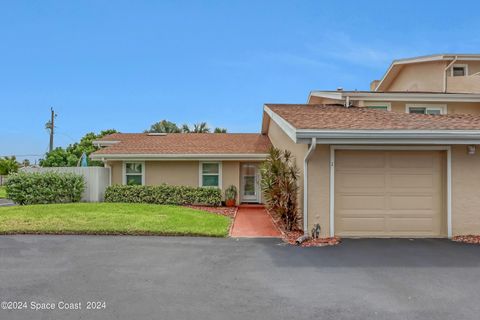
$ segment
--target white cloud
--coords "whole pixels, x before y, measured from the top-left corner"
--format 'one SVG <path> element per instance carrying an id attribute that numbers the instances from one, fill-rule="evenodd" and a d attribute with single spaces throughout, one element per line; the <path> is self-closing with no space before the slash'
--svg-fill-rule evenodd
<path id="1" fill-rule="evenodd" d="M 257 52 L 252 52 L 246 53 L 244 58 L 228 60 L 218 60 L 214 61 L 214 64 L 225 67 L 243 68 L 248 67 L 258 67 L 259 64 L 262 65 L 268 64 L 277 65 L 313 68 L 330 68 L 333 66 L 321 59 L 317 59 L 308 54 L 303 55 L 292 52 L 280 51 L 259 51 Z"/>
<path id="2" fill-rule="evenodd" d="M 371 34 L 368 40 L 354 39 L 350 36 L 344 33 L 330 33 L 319 38 L 318 42 L 307 44 L 307 48 L 310 52 L 314 52 L 327 59 L 346 62 L 355 65 L 373 68 L 385 68 L 392 60 L 412 56 L 421 55 L 418 51 L 407 48 L 400 47 L 393 43 L 387 43 L 376 40 Z"/>
<path id="3" fill-rule="evenodd" d="M 287 52 L 265 52 L 257 55 L 258 58 L 265 61 L 284 64 L 286 65 L 301 66 L 309 67 L 320 68 L 330 67 L 330 64 L 318 59 L 312 58 L 307 55 L 301 55 L 293 53 Z"/>
<path id="4" fill-rule="evenodd" d="M 228 60 L 215 60 L 214 64 L 225 67 L 244 68 L 252 67 L 256 68 L 260 65 L 268 64 L 299 67 L 314 68 L 332 71 L 342 69 L 338 64 L 349 64 L 362 67 L 381 69 L 386 69 L 393 59 L 397 59 L 416 56 L 431 53 L 420 46 L 411 45 L 407 48 L 399 45 L 393 41 L 390 43 L 376 39 L 370 34 L 367 40 L 353 38 L 349 35 L 344 33 L 333 33 L 329 32 L 318 36 L 315 42 L 308 43 L 293 50 L 289 51 L 263 51 L 249 52 L 245 53 L 244 58 Z"/>

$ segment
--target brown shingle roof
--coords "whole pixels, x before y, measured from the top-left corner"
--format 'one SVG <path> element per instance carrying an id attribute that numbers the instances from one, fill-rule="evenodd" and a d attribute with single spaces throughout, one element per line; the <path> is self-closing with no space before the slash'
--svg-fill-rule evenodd
<path id="1" fill-rule="evenodd" d="M 151 135 L 144 133 L 115 133 L 98 140 L 99 141 L 121 141 L 117 143 L 97 151 L 93 154 L 145 154 L 149 155 L 156 154 L 166 154 L 170 155 L 181 154 L 244 154 L 266 154 L 271 145 L 269 138 L 265 135 L 260 134 L 240 133 L 180 133 L 170 133 L 166 135 Z"/>
<path id="2" fill-rule="evenodd" d="M 465 114 L 431 115 L 412 114 L 378 110 L 361 107 L 351 107 L 347 108 L 339 105 L 301 105 L 267 104 L 266 106 L 281 117 L 290 124 L 297 129 L 367 130 L 480 130 L 480 116 Z"/>

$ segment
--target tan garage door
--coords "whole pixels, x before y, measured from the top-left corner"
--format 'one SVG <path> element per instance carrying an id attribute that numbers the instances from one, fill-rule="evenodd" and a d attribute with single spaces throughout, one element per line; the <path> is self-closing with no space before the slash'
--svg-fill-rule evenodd
<path id="1" fill-rule="evenodd" d="M 446 216 L 444 208 L 444 153 L 440 151 L 383 151 L 337 150 L 335 156 L 335 234 L 342 236 L 379 237 L 433 237 L 446 236 Z"/>

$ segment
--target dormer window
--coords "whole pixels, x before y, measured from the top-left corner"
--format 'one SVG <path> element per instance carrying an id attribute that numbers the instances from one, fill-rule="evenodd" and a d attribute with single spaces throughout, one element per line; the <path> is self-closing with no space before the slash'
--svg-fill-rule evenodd
<path id="1" fill-rule="evenodd" d="M 468 66 L 465 64 L 454 64 L 451 70 L 451 76 L 457 77 L 458 76 L 467 76 L 468 72 Z"/>
<path id="2" fill-rule="evenodd" d="M 391 103 L 389 102 L 365 102 L 365 106 L 369 109 L 374 109 L 378 110 L 391 111 Z"/>
<path id="3" fill-rule="evenodd" d="M 421 114 L 436 115 L 447 114 L 447 106 L 443 104 L 406 104 L 406 113 Z"/>

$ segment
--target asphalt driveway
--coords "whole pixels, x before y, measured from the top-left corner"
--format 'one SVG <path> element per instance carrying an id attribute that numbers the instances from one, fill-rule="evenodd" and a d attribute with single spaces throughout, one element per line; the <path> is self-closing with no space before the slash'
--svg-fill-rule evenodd
<path id="1" fill-rule="evenodd" d="M 258 319 L 477 319 L 480 312 L 480 246 L 464 245 L 442 240 L 347 240 L 340 247 L 317 248 L 284 247 L 277 239 L 239 239 L 73 236 L 1 236 L 0 241 L 0 301 L 24 301 L 28 303 L 56 303 L 57 309 L 48 311 L 20 310 L 0 310 L 0 319 Z M 58 310 L 58 302 L 82 303 L 82 310 Z M 87 301 L 105 301 L 105 310 L 85 310 Z"/>

